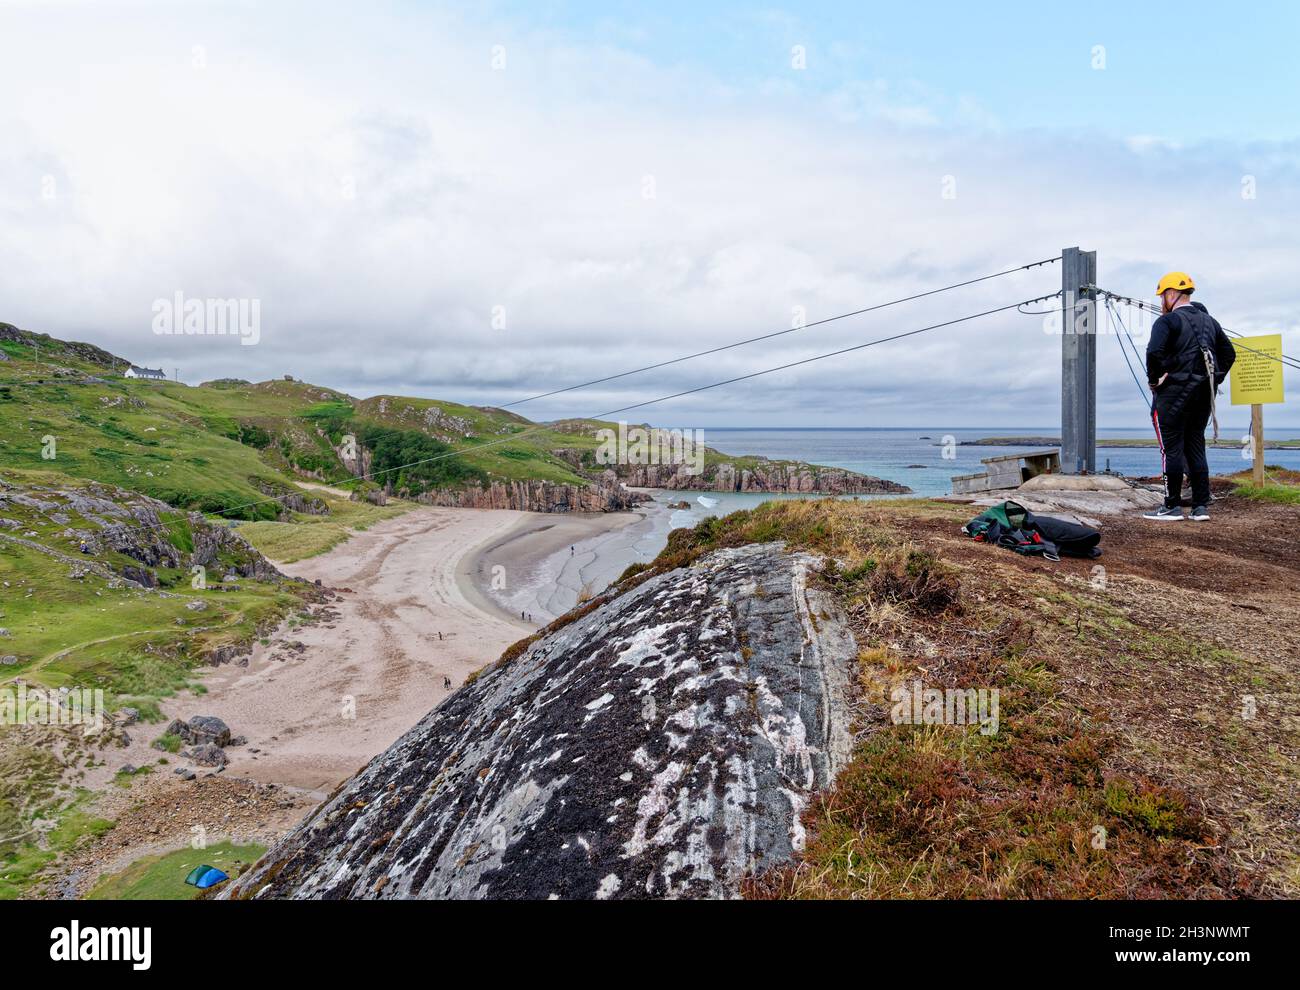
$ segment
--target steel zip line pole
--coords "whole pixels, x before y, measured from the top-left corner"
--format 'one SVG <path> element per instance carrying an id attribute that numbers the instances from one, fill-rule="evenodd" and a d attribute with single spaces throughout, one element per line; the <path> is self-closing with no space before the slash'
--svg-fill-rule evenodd
<path id="1" fill-rule="evenodd" d="M 1096 308 L 1096 252 L 1070 247 L 1062 251 L 1062 290 L 1061 469 L 1065 474 L 1096 473 L 1096 347 L 1097 331 Z"/>

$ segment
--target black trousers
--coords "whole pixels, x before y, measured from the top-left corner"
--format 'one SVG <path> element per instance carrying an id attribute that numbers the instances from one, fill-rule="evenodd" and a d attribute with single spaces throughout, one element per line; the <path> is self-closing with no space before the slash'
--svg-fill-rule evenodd
<path id="1" fill-rule="evenodd" d="M 1184 475 L 1191 484 L 1193 507 L 1210 505 L 1209 474 L 1205 441 L 1205 430 L 1210 418 L 1210 384 L 1203 380 L 1198 383 L 1177 387 L 1174 391 L 1164 390 L 1156 394 L 1153 417 L 1161 449 L 1165 484 L 1165 504 L 1173 508 L 1182 504 L 1181 493 Z"/>

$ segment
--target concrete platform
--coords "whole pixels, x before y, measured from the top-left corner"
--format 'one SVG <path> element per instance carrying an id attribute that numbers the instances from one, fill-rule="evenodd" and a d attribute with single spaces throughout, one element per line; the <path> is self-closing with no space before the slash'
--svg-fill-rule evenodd
<path id="1" fill-rule="evenodd" d="M 1130 484 L 1122 478 L 1112 475 L 1080 475 L 1044 474 L 1028 479 L 1016 489 L 1021 492 L 1034 491 L 1058 491 L 1081 492 L 1119 491 L 1124 492 L 1132 490 Z"/>
<path id="2" fill-rule="evenodd" d="M 1106 516 L 1142 513 L 1162 503 L 1164 492 L 1153 486 L 1140 485 L 1135 487 L 1120 477 L 1104 475 L 1036 475 L 1018 488 L 977 494 L 948 496 L 943 500 L 980 506 L 994 505 L 1010 499 L 1037 513 L 1075 521 L 1096 528 L 1101 528 L 1101 520 Z"/>

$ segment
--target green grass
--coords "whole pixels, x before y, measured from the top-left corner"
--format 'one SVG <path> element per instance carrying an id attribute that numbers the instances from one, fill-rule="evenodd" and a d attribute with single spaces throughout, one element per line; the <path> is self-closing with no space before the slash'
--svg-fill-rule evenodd
<path id="1" fill-rule="evenodd" d="M 0 613 L 0 622 L 11 630 L 3 649 L 20 659 L 5 672 L 53 688 L 68 686 L 105 689 L 108 704 L 167 696 L 185 685 L 205 649 L 228 643 L 251 641 L 257 627 L 290 610 L 300 599 L 282 586 L 241 579 L 239 592 L 193 591 L 186 584 L 172 590 L 170 597 L 135 588 L 112 588 L 108 579 L 93 573 L 79 580 L 68 579 L 69 564 L 27 547 L 0 540 L 0 581 L 10 582 Z M 204 602 L 204 611 L 190 611 L 186 606 L 190 601 Z"/>
<path id="2" fill-rule="evenodd" d="M 1253 472 L 1250 468 L 1229 476 L 1237 483 L 1234 494 L 1259 501 L 1263 501 L 1286 505 L 1300 505 L 1300 471 L 1273 465 L 1265 464 L 1264 469 L 1265 483 L 1261 488 L 1254 485 Z"/>
<path id="3" fill-rule="evenodd" d="M 1267 501 L 1285 505 L 1300 506 L 1300 487 L 1281 484 L 1267 484 L 1262 487 L 1256 487 L 1252 484 L 1244 484 L 1235 489 L 1235 494 L 1261 501 Z"/>
<path id="4" fill-rule="evenodd" d="M 283 563 L 291 563 L 326 552 L 358 532 L 364 531 L 377 523 L 403 514 L 413 508 L 413 502 L 393 501 L 383 507 L 364 502 L 353 502 L 326 496 L 325 500 L 331 509 L 330 516 L 295 514 L 291 522 L 255 522 L 240 524 L 239 531 L 255 548 L 272 560 Z"/>
<path id="5" fill-rule="evenodd" d="M 153 743 L 154 747 L 166 752 L 173 754 L 178 753 L 184 744 L 180 736 L 173 733 L 165 733 L 156 739 Z"/>
<path id="6" fill-rule="evenodd" d="M 179 507 L 240 518 L 274 518 L 280 509 L 260 490 L 262 485 L 284 487 L 283 475 L 263 461 L 258 450 L 209 428 L 204 403 L 195 403 L 183 385 L 144 384 L 121 380 L 85 385 L 31 383 L 13 391 L 7 401 L 0 400 L 0 467 L 33 470 L 56 469 L 66 475 L 101 481 L 148 494 Z M 54 459 L 44 459 L 46 435 L 55 437 Z M 230 392 L 204 389 L 204 397 L 229 398 Z"/>
<path id="7" fill-rule="evenodd" d="M 85 791 L 81 791 L 60 806 L 42 807 L 38 809 L 43 816 L 58 823 L 46 833 L 43 845 L 33 841 L 26 831 L 31 822 L 24 816 L 22 833 L 5 833 L 6 836 L 21 835 L 15 841 L 0 842 L 0 900 L 12 900 L 30 897 L 46 879 L 45 871 L 59 857 L 75 848 L 83 839 L 99 836 L 112 829 L 114 822 L 90 814 L 84 809 L 91 795 Z M 0 786 L 13 788 L 9 767 L 0 774 Z M 13 794 L 0 794 L 0 820 Z"/>
<path id="8" fill-rule="evenodd" d="M 54 469 L 70 476 L 99 480 L 149 494 L 178 507 L 249 521 L 277 519 L 282 506 L 267 495 L 293 490 L 292 479 L 304 477 L 334 485 L 355 485 L 335 450 L 344 435 L 367 436 L 378 461 L 402 459 L 407 450 L 454 450 L 454 459 L 408 458 L 425 462 L 415 471 L 387 473 L 376 480 L 453 488 L 493 482 L 536 481 L 587 486 L 607 467 L 596 463 L 597 431 L 618 424 L 581 418 L 540 425 L 505 410 L 413 397 L 379 396 L 357 401 L 331 389 L 299 382 L 215 383 L 199 386 L 122 379 L 117 372 L 82 358 L 73 346 L 46 339 L 41 344 L 41 363 L 36 363 L 31 345 L 1 340 L 12 360 L 0 363 L 0 468 L 34 471 Z M 737 471 L 800 466 L 798 462 L 766 461 L 705 450 L 704 478 L 712 478 L 723 464 Z M 47 435 L 56 440 L 54 461 L 44 459 Z"/>
<path id="9" fill-rule="evenodd" d="M 185 848 L 139 860 L 120 872 L 101 879 L 85 897 L 89 900 L 187 900 L 196 898 L 200 891 L 184 882 L 191 870 L 200 865 L 210 865 L 225 872 L 233 879 L 244 868 L 265 854 L 266 848 L 257 844 L 236 845 L 230 842 L 222 842 L 200 850 Z"/>

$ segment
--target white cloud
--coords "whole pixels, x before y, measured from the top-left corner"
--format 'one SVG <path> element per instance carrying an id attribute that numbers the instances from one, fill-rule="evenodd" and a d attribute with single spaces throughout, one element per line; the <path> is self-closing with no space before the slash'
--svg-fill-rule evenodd
<path id="1" fill-rule="evenodd" d="M 1292 305 L 1297 147 L 1180 146 L 1079 134 L 1011 134 L 967 97 L 928 93 L 914 84 L 869 80 L 826 98 L 770 86 L 748 95 L 685 66 L 659 67 L 627 51 L 438 15 L 289 7 L 191 7 L 181 25 L 142 6 L 78 8 L 75 23 L 36 8 L 4 9 L 8 79 L 22 80 L 0 107 L 5 146 L 0 152 L 0 318 L 33 329 L 90 340 L 151 366 L 179 367 L 190 380 L 232 375 L 260 380 L 287 372 L 362 395 L 402 391 L 490 405 L 789 325 L 794 305 L 810 320 L 1055 254 L 1066 243 L 1099 249 L 1103 285 L 1138 296 L 1168 267 L 1196 272 L 1210 308 L 1240 330 L 1288 329 L 1287 351 L 1300 353 Z M 1014 312 L 666 404 L 644 417 L 682 425 L 1053 424 L 1059 414 L 1057 341 Z M 532 417 L 592 413 L 1058 289 L 1060 275 L 1051 267 L 520 408 Z M 179 289 L 192 296 L 254 296 L 262 300 L 262 343 L 153 336 L 150 303 Z M 1102 425 L 1140 424 L 1141 411 L 1115 344 L 1102 340 Z M 1241 199 L 1241 175 L 1256 174 L 1258 200 Z M 505 46 L 506 69 L 492 69 L 493 45 Z M 944 176 L 954 177 L 957 199 L 941 198 Z M 53 176 L 57 198 L 42 199 L 43 177 Z M 506 329 L 492 329 L 493 307 L 504 307 Z M 953 106 L 964 129 L 942 123 Z"/>

